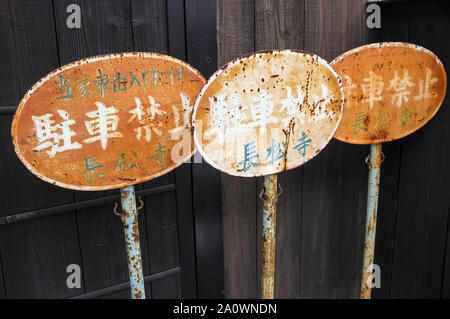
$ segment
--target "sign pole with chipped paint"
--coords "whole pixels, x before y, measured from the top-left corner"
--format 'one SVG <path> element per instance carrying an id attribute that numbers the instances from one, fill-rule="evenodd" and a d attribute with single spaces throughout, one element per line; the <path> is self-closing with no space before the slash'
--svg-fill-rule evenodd
<path id="1" fill-rule="evenodd" d="M 134 186 L 130 185 L 120 189 L 121 203 L 123 212 L 121 218 L 124 228 L 126 247 L 128 268 L 129 272 L 131 295 L 133 299 L 145 299 L 145 293 L 144 278 L 142 264 L 138 219 L 138 211 L 136 207 L 136 203 Z"/>
<path id="2" fill-rule="evenodd" d="M 382 144 L 370 144 L 370 152 L 368 164 L 369 168 L 368 188 L 366 214 L 365 235 L 364 243 L 363 260 L 361 286 L 361 295 L 362 299 L 370 299 L 370 290 L 368 282 L 372 280 L 372 267 L 374 259 L 375 237 L 376 232 L 377 210 L 378 203 L 382 156 Z"/>
<path id="3" fill-rule="evenodd" d="M 361 288 L 361 299 L 370 299 L 373 280 L 376 225 L 377 221 L 377 211 L 381 169 L 381 164 L 383 160 L 382 143 L 398 139 L 413 133 L 427 123 L 436 113 L 439 109 L 445 96 L 447 82 L 446 73 L 440 60 L 431 51 L 416 45 L 405 43 L 393 42 L 389 43 L 377 43 L 359 47 L 344 53 L 330 63 L 342 79 L 344 88 L 344 111 L 340 125 L 334 137 L 344 142 L 356 144 L 370 144 L 370 154 L 366 161 L 369 167 L 368 193 L 367 201 L 364 248 L 363 255 Z"/>
<path id="4" fill-rule="evenodd" d="M 144 279 L 139 236 L 138 213 L 143 204 L 136 208 L 134 185 L 168 173 L 189 159 L 194 152 L 191 130 L 192 101 L 196 98 L 205 81 L 199 72 L 183 61 L 164 55 L 153 53 L 136 52 L 98 56 L 84 59 L 64 66 L 52 72 L 34 85 L 22 99 L 12 122 L 11 132 L 16 153 L 25 166 L 40 179 L 63 188 L 85 191 L 98 191 L 112 189 L 120 189 L 122 213 L 118 213 L 114 206 L 114 213 L 120 216 L 123 222 L 132 299 L 145 299 Z"/>
<path id="5" fill-rule="evenodd" d="M 261 298 L 274 298 L 275 249 L 276 227 L 276 207 L 278 196 L 277 173 L 298 167 L 316 156 L 328 143 L 337 129 L 343 110 L 343 95 L 341 82 L 334 70 L 321 58 L 310 53 L 290 50 L 260 52 L 234 60 L 220 69 L 207 81 L 196 100 L 193 113 L 194 143 L 206 162 L 223 172 L 234 176 L 249 177 L 264 176 L 264 186 L 260 196 L 263 201 L 263 228 Z"/>

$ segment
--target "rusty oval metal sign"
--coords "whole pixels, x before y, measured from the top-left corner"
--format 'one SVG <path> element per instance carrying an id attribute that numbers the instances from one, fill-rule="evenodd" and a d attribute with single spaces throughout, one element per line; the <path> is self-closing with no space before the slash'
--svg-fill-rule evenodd
<path id="1" fill-rule="evenodd" d="M 297 167 L 311 159 L 323 149 L 332 137 L 339 123 L 343 107 L 343 95 L 340 80 L 336 73 L 323 59 L 310 53 L 288 50 L 260 52 L 248 56 L 239 58 L 229 63 L 216 72 L 202 89 L 194 105 L 193 120 L 195 145 L 207 162 L 215 168 L 232 175 L 249 177 L 272 174 Z"/>
<path id="2" fill-rule="evenodd" d="M 52 72 L 35 84 L 22 99 L 14 117 L 11 130 L 15 150 L 19 158 L 32 173 L 47 182 L 66 188 L 80 190 L 102 190 L 118 188 L 146 181 L 169 172 L 192 156 L 194 149 L 191 132 L 192 103 L 206 81 L 199 72 L 184 62 L 168 56 L 152 53 L 141 53 L 137 52 L 105 55 L 88 58 L 66 65 Z"/>
<path id="3" fill-rule="evenodd" d="M 340 125 L 334 137 L 344 142 L 358 144 L 374 144 L 398 139 L 410 134 L 424 125 L 435 115 L 443 101 L 446 91 L 447 81 L 445 69 L 436 55 L 424 48 L 413 44 L 393 42 L 394 43 L 377 43 L 363 46 L 349 51 L 336 58 L 330 63 L 342 79 L 345 98 L 344 111 Z"/>

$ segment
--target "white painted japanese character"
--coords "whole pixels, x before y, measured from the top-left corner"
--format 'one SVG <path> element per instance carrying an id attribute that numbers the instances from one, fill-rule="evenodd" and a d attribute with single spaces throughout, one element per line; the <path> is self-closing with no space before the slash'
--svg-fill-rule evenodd
<path id="1" fill-rule="evenodd" d="M 58 124 L 54 125 L 55 121 L 50 118 L 54 115 L 49 113 L 41 116 L 31 116 L 35 124 L 37 140 L 42 143 L 32 150 L 40 151 L 50 147 L 50 151 L 46 151 L 50 157 L 54 157 L 57 152 L 61 152 L 69 150 L 79 149 L 83 146 L 77 142 L 72 142 L 71 138 L 77 134 L 73 131 L 71 131 L 70 126 L 76 123 L 74 120 L 70 119 L 68 113 L 62 110 L 57 110 L 58 113 L 64 121 Z"/>
<path id="2" fill-rule="evenodd" d="M 326 118 L 327 114 L 326 109 L 327 111 L 327 105 L 331 102 L 334 97 L 334 95 L 330 93 L 329 87 L 322 83 L 320 84 L 321 90 L 321 95 L 319 96 L 315 94 L 312 96 L 314 103 L 314 117 L 310 117 L 310 121 L 321 120 L 325 118 Z"/>
<path id="3" fill-rule="evenodd" d="M 269 94 L 264 90 L 261 89 L 258 97 L 253 100 L 256 102 L 251 108 L 252 120 L 255 122 L 250 123 L 250 126 L 253 127 L 259 126 L 259 133 L 264 134 L 266 130 L 266 125 L 272 123 L 277 123 L 278 119 L 272 115 L 274 109 L 273 94 Z"/>
<path id="4" fill-rule="evenodd" d="M 344 75 L 343 80 L 344 78 L 344 84 L 343 88 L 344 92 L 344 96 L 351 96 L 353 90 L 357 89 L 357 86 L 348 75 Z"/>
<path id="5" fill-rule="evenodd" d="M 242 111 L 245 107 L 238 97 L 238 96 L 233 94 L 232 96 L 231 94 L 231 106 L 228 110 L 226 116 L 230 127 L 235 129 L 239 128 L 244 121 L 247 120 L 247 117 L 243 111 Z"/>
<path id="6" fill-rule="evenodd" d="M 395 92 L 392 96 L 392 103 L 399 107 L 401 106 L 403 101 L 408 102 L 410 93 L 407 87 L 412 87 L 416 85 L 412 82 L 407 70 L 405 70 L 402 78 L 400 78 L 397 71 L 394 72 L 394 78 L 390 82 L 390 86 L 389 84 L 388 90 L 392 90 Z"/>
<path id="7" fill-rule="evenodd" d="M 210 126 L 216 126 L 214 127 L 222 126 L 223 121 L 226 115 L 226 110 L 228 106 L 228 104 L 226 101 L 226 95 L 222 94 L 215 97 L 210 97 L 209 100 L 211 111 L 210 122 Z"/>
<path id="8" fill-rule="evenodd" d="M 183 114 L 183 123 L 180 123 L 180 118 L 179 109 L 174 105 L 172 105 L 172 109 L 174 117 L 175 127 L 174 129 L 173 129 L 169 131 L 173 131 L 185 128 L 190 126 L 190 119 L 193 106 L 190 103 L 190 99 L 188 95 L 180 91 L 180 95 L 182 107 L 181 107 Z"/>
<path id="9" fill-rule="evenodd" d="M 106 107 L 103 103 L 99 102 L 95 102 L 98 109 L 94 111 L 88 112 L 85 115 L 89 117 L 94 119 L 85 122 L 86 127 L 90 135 L 95 135 L 91 137 L 84 140 L 84 143 L 92 143 L 96 141 L 100 141 L 103 149 L 105 150 L 107 146 L 108 138 L 123 137 L 122 133 L 116 132 L 119 120 L 119 118 L 117 115 L 117 110 L 114 106 Z"/>
<path id="10" fill-rule="evenodd" d="M 301 87 L 297 85 L 297 95 L 296 99 L 292 94 L 292 91 L 291 87 L 287 86 L 287 97 L 281 101 L 282 105 L 279 112 L 285 111 L 290 116 L 283 119 L 282 120 L 283 125 L 289 125 L 290 121 L 292 120 L 292 116 L 295 116 L 295 119 L 299 121 L 301 125 L 304 125 L 305 117 L 305 113 L 300 111 L 300 107 L 304 101 L 304 95 L 302 92 Z"/>
<path id="11" fill-rule="evenodd" d="M 163 132 L 154 126 L 162 127 L 162 121 L 153 121 L 158 117 L 162 117 L 168 113 L 160 109 L 160 104 L 156 102 L 152 96 L 148 96 L 150 103 L 148 107 L 144 107 L 139 97 L 135 97 L 136 107 L 128 112 L 133 115 L 128 119 L 127 123 L 131 123 L 137 116 L 137 118 L 141 125 L 133 130 L 137 133 L 136 138 L 140 140 L 144 132 L 144 139 L 150 143 L 152 131 L 161 137 L 162 133 Z"/>
<path id="12" fill-rule="evenodd" d="M 228 97 L 222 94 L 209 99 L 211 111 L 209 123 L 210 128 L 205 132 L 205 136 L 208 140 L 212 135 L 218 134 L 222 138 L 228 133 L 235 133 L 243 129 L 241 124 L 247 119 L 246 115 L 242 111 L 245 107 L 237 96 L 233 94 Z"/>
<path id="13" fill-rule="evenodd" d="M 285 110 L 288 115 L 294 115 L 299 111 L 304 99 L 304 95 L 302 93 L 301 87 L 297 85 L 296 87 L 297 89 L 297 96 L 295 99 L 292 95 L 292 91 L 291 87 L 287 86 L 286 88 L 287 92 L 287 97 L 281 101 L 282 105 L 282 106 L 279 111 L 281 112 Z"/>
<path id="14" fill-rule="evenodd" d="M 425 80 L 421 79 L 419 81 L 419 94 L 414 97 L 414 100 L 419 101 L 424 99 L 425 98 L 436 98 L 438 94 L 434 91 L 429 92 L 431 91 L 430 90 L 434 84 L 438 81 L 438 78 L 434 77 L 432 77 L 432 71 L 428 68 L 426 68 L 426 73 Z"/>

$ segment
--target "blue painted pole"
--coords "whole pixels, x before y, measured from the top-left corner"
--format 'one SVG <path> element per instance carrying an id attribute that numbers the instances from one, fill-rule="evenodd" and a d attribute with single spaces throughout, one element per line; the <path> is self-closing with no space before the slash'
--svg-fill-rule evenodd
<path id="1" fill-rule="evenodd" d="M 274 299 L 274 283 L 275 261 L 276 215 L 276 205 L 278 197 L 277 190 L 277 175 L 275 174 L 264 176 L 264 187 L 262 195 L 263 203 L 263 234 L 262 257 L 262 262 L 261 299 Z"/>
<path id="2" fill-rule="evenodd" d="M 121 218 L 124 226 L 127 256 L 131 291 L 131 299 L 145 299 L 145 293 L 144 282 L 139 235 L 138 216 L 138 212 L 136 208 L 136 203 L 134 187 L 132 186 L 128 186 L 120 189 L 122 209 L 123 214 Z"/>
<path id="3" fill-rule="evenodd" d="M 367 204 L 366 215 L 365 238 L 362 270 L 361 293 L 361 299 L 371 299 L 372 267 L 374 259 L 375 239 L 376 232 L 377 212 L 380 178 L 381 170 L 380 172 L 381 162 L 382 148 L 381 144 L 372 144 L 370 148 L 369 174 Z"/>

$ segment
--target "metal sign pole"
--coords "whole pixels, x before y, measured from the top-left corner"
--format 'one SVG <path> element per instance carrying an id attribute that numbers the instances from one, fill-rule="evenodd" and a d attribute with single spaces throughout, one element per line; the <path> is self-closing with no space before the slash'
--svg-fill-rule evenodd
<path id="1" fill-rule="evenodd" d="M 275 248 L 276 234 L 276 205 L 278 197 L 277 192 L 277 174 L 272 174 L 264 177 L 264 186 L 261 195 L 263 202 L 263 234 L 262 257 L 262 291 L 261 295 L 262 299 L 273 299 L 274 295 Z"/>
<path id="2" fill-rule="evenodd" d="M 365 236 L 362 271 L 361 292 L 361 299 L 370 299 L 371 296 L 372 266 L 374 260 L 375 238 L 376 233 L 377 211 L 379 192 L 380 177 L 381 171 L 380 169 L 382 160 L 382 145 L 381 144 L 371 144 L 370 151 L 370 160 L 366 161 L 369 167 L 368 192 L 367 201 L 366 217 Z"/>
<path id="3" fill-rule="evenodd" d="M 129 274 L 131 291 L 131 299 L 145 299 L 144 278 L 143 273 L 138 222 L 138 211 L 136 208 L 135 192 L 133 186 L 128 186 L 120 189 L 121 199 L 121 203 L 123 212 L 121 218 L 124 228 Z"/>

